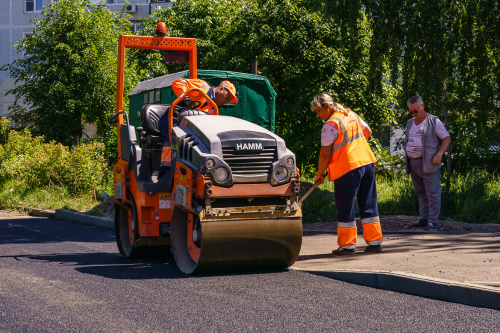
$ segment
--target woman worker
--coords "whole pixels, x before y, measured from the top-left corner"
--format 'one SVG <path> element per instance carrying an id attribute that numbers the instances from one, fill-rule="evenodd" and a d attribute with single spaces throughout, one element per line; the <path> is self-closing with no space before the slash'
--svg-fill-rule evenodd
<path id="1" fill-rule="evenodd" d="M 354 203 L 356 197 L 357 198 L 363 229 L 363 238 L 368 245 L 365 250 L 369 252 L 381 252 L 382 235 L 378 210 L 374 165 L 376 159 L 367 142 L 371 132 L 369 126 L 355 113 L 348 108 L 334 101 L 329 95 L 322 93 L 315 97 L 311 103 L 311 108 L 322 120 L 326 121 L 323 127 L 321 137 L 321 146 L 316 183 L 322 184 L 324 180 L 324 171 L 328 169 L 328 177 L 330 181 L 334 181 L 335 199 L 337 210 L 337 231 L 339 248 L 331 253 L 338 255 L 345 255 L 354 254 L 357 238 Z"/>

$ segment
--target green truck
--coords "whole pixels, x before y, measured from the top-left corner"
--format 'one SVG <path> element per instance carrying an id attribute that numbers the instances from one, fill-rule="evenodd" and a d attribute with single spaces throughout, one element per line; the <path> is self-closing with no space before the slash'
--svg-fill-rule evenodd
<path id="1" fill-rule="evenodd" d="M 209 70 L 197 70 L 198 78 L 204 80 L 212 86 L 218 86 L 222 80 L 229 80 L 235 85 L 239 102 L 235 104 L 231 102 L 228 104 L 219 108 L 220 115 L 231 116 L 246 120 L 258 125 L 274 133 L 275 131 L 275 103 L 276 93 L 267 78 L 262 76 L 250 74 L 227 71 Z M 142 108 L 144 104 L 170 104 L 174 101 L 176 97 L 171 88 L 172 82 L 181 78 L 189 78 L 189 71 L 187 70 L 140 82 L 129 95 L 130 101 L 129 115 L 131 124 L 136 127 L 141 126 Z"/>

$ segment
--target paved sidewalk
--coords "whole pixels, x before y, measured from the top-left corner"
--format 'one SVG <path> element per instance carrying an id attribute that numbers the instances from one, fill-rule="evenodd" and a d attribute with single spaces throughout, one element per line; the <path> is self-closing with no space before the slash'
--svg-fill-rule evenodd
<path id="1" fill-rule="evenodd" d="M 401 233 L 384 233 L 383 253 L 364 253 L 365 244 L 362 235 L 358 235 L 357 249 L 356 254 L 345 256 L 332 255 L 331 251 L 338 247 L 336 234 L 331 231 L 336 223 L 325 223 L 322 231 L 316 226 L 304 225 L 303 243 L 299 257 L 292 269 L 301 270 L 357 284 L 383 289 L 407 293 L 437 299 L 465 304 L 491 308 L 500 310 L 500 232 L 490 233 L 453 233 L 417 231 Z"/>
<path id="2" fill-rule="evenodd" d="M 331 254 L 332 250 L 338 248 L 336 234 L 315 232 L 307 232 L 307 226 L 304 226 L 304 234 L 302 247 L 298 261 L 294 264 L 293 268 L 308 269 L 340 269 L 379 270 L 411 273 L 435 278 L 452 280 L 460 282 L 473 283 L 500 287 L 500 233 L 475 233 L 453 234 L 431 232 L 425 233 L 384 234 L 383 253 L 364 253 L 365 243 L 362 238 L 358 236 L 356 254 L 351 256 L 335 256 Z"/>

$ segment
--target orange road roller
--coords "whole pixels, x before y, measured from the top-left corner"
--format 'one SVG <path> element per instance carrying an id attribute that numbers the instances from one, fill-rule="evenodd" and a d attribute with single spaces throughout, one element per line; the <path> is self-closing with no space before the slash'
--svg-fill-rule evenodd
<path id="1" fill-rule="evenodd" d="M 201 111 L 187 110 L 177 114 L 177 126 L 170 128 L 171 168 L 159 178 L 159 171 L 165 138 L 160 135 L 158 120 L 166 111 L 173 125 L 174 112 L 170 112 L 183 96 L 179 97 L 170 105 L 144 105 L 142 112 L 142 128 L 136 128 L 129 123 L 127 113 L 122 111 L 124 54 L 126 48 L 147 48 L 164 50 L 173 54 L 176 59 L 184 57 L 190 66 L 190 78 L 196 78 L 196 39 L 137 36 L 120 36 L 119 48 L 116 113 L 113 118 L 117 125 L 119 156 L 114 168 L 115 212 L 115 231 L 118 248 L 122 256 L 130 258 L 149 253 L 148 249 L 171 250 L 179 269 L 185 274 L 230 271 L 242 271 L 284 269 L 292 265 L 297 259 L 302 244 L 302 213 L 298 204 L 299 178 L 295 155 L 287 149 L 283 139 L 262 127 L 242 119 L 219 115 L 217 105 L 199 89 L 189 90 L 186 94 L 193 102 L 203 96 L 212 105 L 215 112 L 209 115 Z"/>

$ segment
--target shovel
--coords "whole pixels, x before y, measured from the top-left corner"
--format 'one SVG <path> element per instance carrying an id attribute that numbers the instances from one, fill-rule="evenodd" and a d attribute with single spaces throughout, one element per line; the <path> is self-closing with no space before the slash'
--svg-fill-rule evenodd
<path id="1" fill-rule="evenodd" d="M 310 195 L 319 184 L 320 183 L 316 183 L 299 199 L 298 203 L 300 207 L 302 203 L 302 202 Z M 323 175 L 325 178 L 328 174 L 326 171 Z"/>

